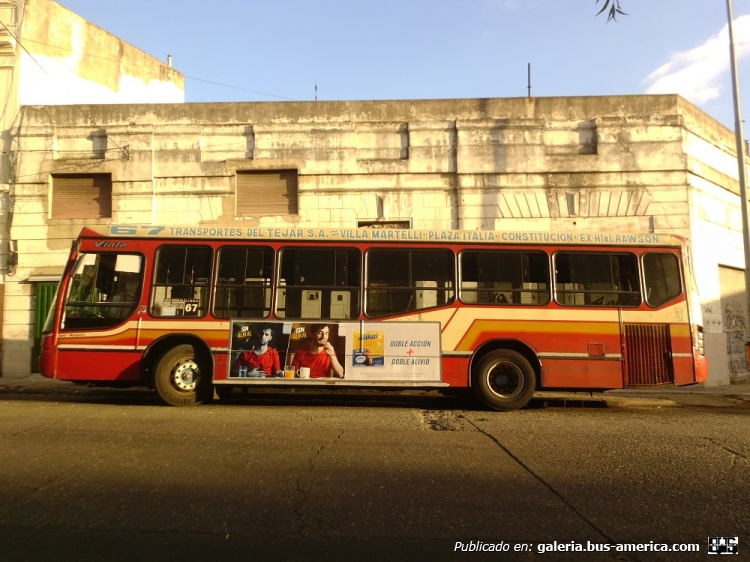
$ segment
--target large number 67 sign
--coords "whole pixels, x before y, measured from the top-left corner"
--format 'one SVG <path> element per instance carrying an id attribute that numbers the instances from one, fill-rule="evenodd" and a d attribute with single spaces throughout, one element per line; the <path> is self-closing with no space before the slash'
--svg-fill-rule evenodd
<path id="1" fill-rule="evenodd" d="M 131 236 L 157 236 L 165 230 L 165 226 L 141 225 L 112 225 L 110 228 L 110 234 L 114 235 Z"/>

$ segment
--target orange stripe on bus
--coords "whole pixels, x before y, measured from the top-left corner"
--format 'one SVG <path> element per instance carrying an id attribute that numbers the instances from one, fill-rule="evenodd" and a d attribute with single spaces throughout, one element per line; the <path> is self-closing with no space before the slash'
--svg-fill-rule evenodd
<path id="1" fill-rule="evenodd" d="M 603 336 L 612 336 L 619 337 L 620 331 L 619 324 L 615 323 L 571 322 L 546 322 L 478 320 L 473 322 L 456 347 L 456 351 L 473 351 L 481 342 L 486 334 L 492 334 L 505 337 L 510 334 L 516 334 L 520 333 L 540 335 L 549 334 L 567 334 L 571 336 L 589 334 Z"/>

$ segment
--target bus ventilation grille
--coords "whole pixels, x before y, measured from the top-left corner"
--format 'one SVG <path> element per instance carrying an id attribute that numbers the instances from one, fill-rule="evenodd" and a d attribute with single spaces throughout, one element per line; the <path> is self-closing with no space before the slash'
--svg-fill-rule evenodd
<path id="1" fill-rule="evenodd" d="M 668 360 L 669 354 L 669 331 L 667 325 L 625 325 L 626 366 L 627 386 L 651 386 L 671 383 L 673 380 Z"/>

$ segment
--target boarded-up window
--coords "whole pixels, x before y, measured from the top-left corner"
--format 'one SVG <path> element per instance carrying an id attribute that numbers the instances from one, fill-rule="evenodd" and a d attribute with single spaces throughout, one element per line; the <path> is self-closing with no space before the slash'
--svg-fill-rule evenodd
<path id="1" fill-rule="evenodd" d="M 297 170 L 288 170 L 290 171 L 237 172 L 236 208 L 238 216 L 248 216 L 298 214 L 297 189 Z"/>
<path id="2" fill-rule="evenodd" d="M 71 174 L 69 175 L 52 175 L 52 192 L 51 219 L 105 218 L 112 218 L 112 187 L 111 174 Z"/>

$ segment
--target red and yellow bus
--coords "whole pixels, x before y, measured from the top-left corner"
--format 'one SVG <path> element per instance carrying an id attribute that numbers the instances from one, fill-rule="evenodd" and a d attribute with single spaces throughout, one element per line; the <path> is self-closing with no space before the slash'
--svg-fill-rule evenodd
<path id="1" fill-rule="evenodd" d="M 469 387 L 485 406 L 502 411 L 523 408 L 536 390 L 596 390 L 667 384 L 684 385 L 704 381 L 707 373 L 699 306 L 690 272 L 686 240 L 665 234 L 609 234 L 476 231 L 280 228 L 205 226 L 200 227 L 117 225 L 84 229 L 72 247 L 41 341 L 40 371 L 47 377 L 89 384 L 151 386 L 168 405 L 188 405 L 226 396 L 235 387 L 256 385 L 444 389 Z"/>

